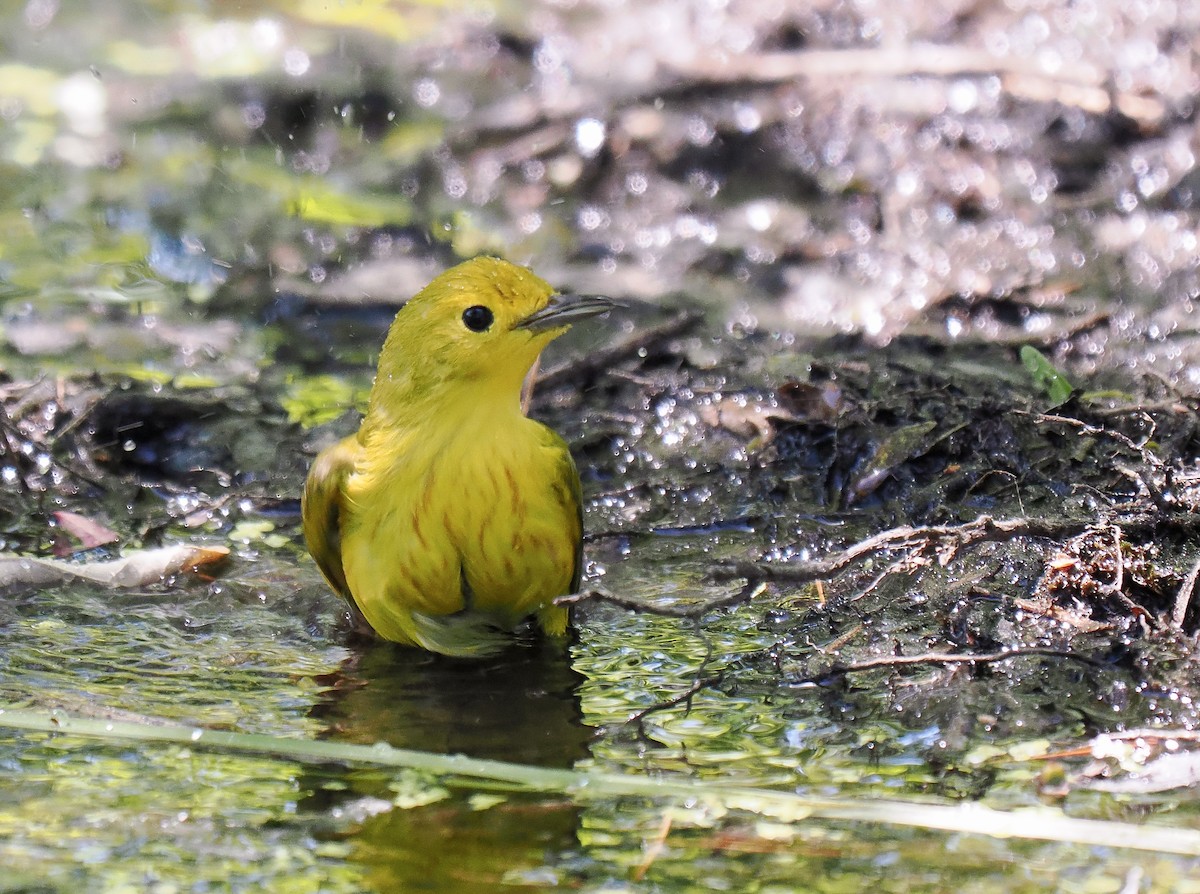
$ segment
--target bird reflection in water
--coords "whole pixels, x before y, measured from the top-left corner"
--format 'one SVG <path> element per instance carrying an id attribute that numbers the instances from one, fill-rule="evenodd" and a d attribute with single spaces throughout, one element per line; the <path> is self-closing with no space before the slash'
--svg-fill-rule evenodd
<path id="1" fill-rule="evenodd" d="M 329 687 L 326 700 L 313 713 L 327 726 L 326 739 L 359 743 L 385 742 L 395 747 L 567 769 L 586 756 L 594 731 L 582 724 L 577 691 L 582 680 L 559 642 L 521 643 L 484 661 L 454 659 L 375 641 L 364 646 L 336 673 L 319 681 Z M 386 809 L 336 832 L 346 840 L 370 887 L 382 891 L 494 891 L 501 885 L 528 883 L 540 886 L 559 881 L 561 856 L 576 851 L 578 810 L 570 800 L 550 795 L 501 795 L 485 809 L 466 792 L 451 791 L 450 797 L 423 806 Z M 326 812 L 370 798 L 379 807 L 396 796 L 390 785 L 396 774 L 378 769 L 328 768 L 306 781 L 311 793 L 300 810 Z"/>

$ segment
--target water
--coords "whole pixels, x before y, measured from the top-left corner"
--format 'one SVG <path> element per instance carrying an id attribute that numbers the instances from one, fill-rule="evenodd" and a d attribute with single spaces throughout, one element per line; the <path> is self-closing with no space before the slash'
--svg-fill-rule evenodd
<path id="1" fill-rule="evenodd" d="M 1190 43 L 1200 19 L 1170 4 L 1011 5 L 970 14 L 937 2 L 881 11 L 866 3 L 792 10 L 775 3 L 321 5 L 245 10 L 195 3 L 77 5 L 35 0 L 0 11 L 0 370 L 0 537 L 6 550 L 70 553 L 78 544 L 49 517 L 59 508 L 86 514 L 133 547 L 188 541 L 232 546 L 228 567 L 119 593 L 80 584 L 11 593 L 0 604 L 0 702 L 39 713 L 409 748 L 544 767 L 695 781 L 696 797 L 544 792 L 373 766 L 250 756 L 200 740 L 179 745 L 0 730 L 0 890 L 483 891 L 569 887 L 587 891 L 1189 891 L 1194 858 L 1111 848 L 731 809 L 704 797 L 706 787 L 732 784 L 866 804 L 892 798 L 1128 822 L 1130 831 L 1200 825 L 1186 794 L 1107 796 L 1085 788 L 1086 754 L 1039 760 L 1123 727 L 1196 725 L 1186 645 L 1143 635 L 1134 616 L 1105 599 L 1084 606 L 1102 630 L 1080 632 L 1078 605 L 1031 609 L 1050 546 L 1031 538 L 909 558 L 889 552 L 835 580 L 760 588 L 749 602 L 686 618 L 687 608 L 740 591 L 709 576 L 721 560 L 816 560 L 890 526 L 996 517 L 1095 518 L 1136 491 L 1112 466 L 1144 457 L 1017 412 L 1057 411 L 1023 369 L 1014 346 L 1037 343 L 1081 391 L 1109 394 L 1062 411 L 1109 410 L 1129 440 L 1153 439 L 1185 471 L 1196 453 L 1172 383 L 1196 379 L 1190 319 L 1196 286 Z M 585 602 L 570 646 L 525 643 L 486 663 L 457 663 L 354 638 L 299 541 L 297 496 L 310 456 L 354 425 L 393 309 L 451 260 L 486 251 L 526 263 L 560 287 L 621 297 L 630 308 L 555 344 L 543 370 L 639 335 L 682 306 L 707 312 L 691 329 L 632 348 L 609 368 L 540 391 L 534 410 L 568 437 L 585 478 L 589 581 L 669 614 Z M 1185 535 L 1146 547 L 1131 525 L 1124 541 L 1134 595 L 1154 613 L 1168 610 L 1188 563 Z M 840 673 L 849 660 L 1006 647 L 1075 650 L 1091 664 L 1042 654 L 979 667 L 941 664 Z M 847 50 L 850 74 L 765 75 L 768 52 L 795 66 L 799 50 Z M 992 62 L 942 76 L 924 69 L 960 45 Z M 757 62 L 743 78 L 695 67 L 716 57 Z M 1130 394 L 1158 408 L 1121 416 Z"/>

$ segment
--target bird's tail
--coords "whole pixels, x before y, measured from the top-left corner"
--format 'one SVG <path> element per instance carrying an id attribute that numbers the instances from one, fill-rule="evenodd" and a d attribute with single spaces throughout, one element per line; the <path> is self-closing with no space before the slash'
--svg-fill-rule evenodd
<path id="1" fill-rule="evenodd" d="M 514 641 L 510 630 L 497 617 L 476 611 L 467 611 L 448 615 L 429 615 L 418 612 L 412 612 L 413 635 L 419 645 L 428 650 L 452 657 L 481 658 L 492 656 L 512 646 Z"/>

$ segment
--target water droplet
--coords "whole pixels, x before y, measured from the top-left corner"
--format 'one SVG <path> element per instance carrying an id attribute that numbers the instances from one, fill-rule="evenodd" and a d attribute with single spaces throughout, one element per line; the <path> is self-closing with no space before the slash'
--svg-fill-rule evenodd
<path id="1" fill-rule="evenodd" d="M 578 224 L 580 228 L 586 231 L 592 231 L 607 225 L 608 221 L 608 215 L 603 209 L 595 205 L 585 205 L 579 210 L 578 217 Z"/>
<path id="2" fill-rule="evenodd" d="M 748 225 L 757 232 L 764 232 L 770 227 L 775 217 L 776 208 L 773 203 L 765 201 L 755 201 L 748 204 L 745 209 L 745 213 Z"/>
<path id="3" fill-rule="evenodd" d="M 59 9 L 59 0 L 31 0 L 25 7 L 25 20 L 30 29 L 36 31 L 44 29 L 53 21 Z"/>
<path id="4" fill-rule="evenodd" d="M 715 136 L 715 130 L 712 123 L 697 114 L 689 119 L 687 125 L 687 138 L 694 145 L 702 147 L 711 143 Z"/>
<path id="5" fill-rule="evenodd" d="M 606 136 L 606 126 L 603 122 L 595 118 L 587 117 L 579 120 L 576 124 L 574 133 L 576 146 L 581 154 L 589 158 L 595 156 L 605 142 Z"/>
<path id="6" fill-rule="evenodd" d="M 965 114 L 974 110 L 979 101 L 979 91 L 975 82 L 967 79 L 962 79 L 953 83 L 948 92 L 947 101 L 951 110 L 959 114 Z"/>
<path id="7" fill-rule="evenodd" d="M 246 105 L 242 109 L 242 119 L 244 124 L 251 129 L 257 129 L 265 123 L 266 119 L 266 114 L 265 107 L 260 103 L 251 103 Z"/>
<path id="8" fill-rule="evenodd" d="M 445 193 L 452 198 L 461 198 L 466 194 L 468 185 L 465 177 L 458 169 L 449 170 L 445 173 L 443 183 Z"/>
<path id="9" fill-rule="evenodd" d="M 272 50 L 279 46 L 282 40 L 282 28 L 277 21 L 266 18 L 260 18 L 253 23 L 251 30 L 251 38 L 254 44 L 262 50 Z"/>
<path id="10" fill-rule="evenodd" d="M 419 105 L 425 108 L 429 108 L 437 104 L 441 97 L 440 87 L 437 82 L 430 78 L 423 78 L 414 85 L 413 92 L 413 97 Z"/>
<path id="11" fill-rule="evenodd" d="M 291 48 L 284 54 L 283 63 L 284 71 L 289 75 L 298 77 L 307 73 L 311 65 L 311 60 L 307 53 L 298 48 Z"/>
<path id="12" fill-rule="evenodd" d="M 744 133 L 751 133 L 758 130 L 762 123 L 762 116 L 756 108 L 748 104 L 740 103 L 735 106 L 735 122 L 738 130 Z"/>
<path id="13" fill-rule="evenodd" d="M 550 38 L 546 38 L 534 51 L 533 60 L 535 68 L 542 74 L 552 73 L 562 65 L 563 59 L 562 53 L 554 44 Z"/>

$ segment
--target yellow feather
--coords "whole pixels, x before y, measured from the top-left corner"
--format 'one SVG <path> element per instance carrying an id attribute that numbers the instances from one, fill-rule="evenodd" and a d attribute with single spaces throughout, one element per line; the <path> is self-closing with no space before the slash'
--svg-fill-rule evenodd
<path id="1" fill-rule="evenodd" d="M 581 494 L 578 474 L 566 444 L 554 431 L 522 415 L 521 383 L 543 348 L 575 319 L 600 313 L 613 305 L 604 298 L 555 295 L 549 285 L 529 271 L 495 258 L 476 258 L 441 274 L 398 312 L 384 344 L 366 416 L 357 434 L 320 453 L 309 472 L 302 503 L 303 529 L 309 549 L 330 584 L 349 599 L 373 629 L 386 639 L 451 655 L 484 655 L 504 645 L 503 635 L 532 614 L 547 635 L 563 636 L 568 622 L 566 609 L 551 605 L 554 598 L 578 589 L 581 566 Z"/>

